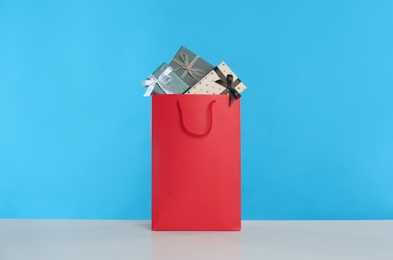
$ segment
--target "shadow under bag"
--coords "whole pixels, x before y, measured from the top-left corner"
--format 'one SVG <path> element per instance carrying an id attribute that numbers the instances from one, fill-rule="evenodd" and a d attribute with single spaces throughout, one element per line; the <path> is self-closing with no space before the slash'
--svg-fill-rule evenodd
<path id="1" fill-rule="evenodd" d="M 240 230 L 241 226 L 240 187 L 241 176 L 240 153 L 240 99 L 236 99 L 230 107 L 228 95 L 152 95 L 152 102 L 152 230 Z"/>

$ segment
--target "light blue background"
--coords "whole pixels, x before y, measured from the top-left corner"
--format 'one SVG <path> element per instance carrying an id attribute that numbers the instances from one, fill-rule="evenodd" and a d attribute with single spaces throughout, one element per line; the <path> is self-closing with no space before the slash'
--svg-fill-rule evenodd
<path id="1" fill-rule="evenodd" d="M 0 0 L 0 218 L 13 218 L 150 219 L 150 162 L 150 98 L 142 98 L 144 90 L 140 82 L 164 61 L 168 62 L 182 44 L 216 65 L 224 59 L 248 87 L 242 98 L 242 219 L 393 219 L 393 1 L 285 1 L 281 0 L 247 1 L 148 1 L 144 0 L 122 1 L 34 1 Z"/>

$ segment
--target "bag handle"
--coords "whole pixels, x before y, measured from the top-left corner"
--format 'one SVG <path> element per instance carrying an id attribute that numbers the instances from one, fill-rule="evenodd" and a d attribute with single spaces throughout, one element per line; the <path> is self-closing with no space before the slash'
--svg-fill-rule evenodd
<path id="1" fill-rule="evenodd" d="M 202 137 L 208 135 L 210 132 L 212 128 L 213 118 L 213 114 L 212 110 L 213 104 L 217 101 L 215 100 L 211 101 L 209 105 L 209 120 L 210 118 L 208 130 L 204 133 L 196 133 L 189 130 L 187 128 L 184 123 L 183 119 L 183 115 L 181 107 L 180 102 L 181 101 L 177 100 L 177 105 L 179 110 L 181 125 L 184 131 L 188 134 L 192 136 L 198 137 Z"/>

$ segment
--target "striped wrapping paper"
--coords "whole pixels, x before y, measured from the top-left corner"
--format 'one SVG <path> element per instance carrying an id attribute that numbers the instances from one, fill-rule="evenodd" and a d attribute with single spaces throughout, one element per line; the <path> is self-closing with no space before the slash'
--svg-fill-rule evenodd
<path id="1" fill-rule="evenodd" d="M 187 91 L 190 86 L 189 86 L 173 71 L 169 74 L 172 78 L 172 79 L 168 84 L 172 89 L 176 90 L 177 93 L 181 94 Z M 168 64 L 164 62 L 153 74 L 157 79 L 165 69 L 168 68 Z M 165 92 L 160 88 L 158 84 L 156 84 L 154 88 L 152 93 L 155 94 L 165 94 Z"/>

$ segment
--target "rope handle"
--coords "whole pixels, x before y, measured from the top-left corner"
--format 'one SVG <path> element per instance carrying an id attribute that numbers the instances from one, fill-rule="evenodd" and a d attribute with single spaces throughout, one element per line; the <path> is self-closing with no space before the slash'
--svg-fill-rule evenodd
<path id="1" fill-rule="evenodd" d="M 212 128 L 213 118 L 213 114 L 212 110 L 213 104 L 217 101 L 215 100 L 211 101 L 209 105 L 209 126 L 206 132 L 204 133 L 196 133 L 189 130 L 185 125 L 183 119 L 183 114 L 179 100 L 177 100 L 177 105 L 179 110 L 181 125 L 184 131 L 188 134 L 195 137 L 201 137 L 205 136 L 209 134 Z"/>

